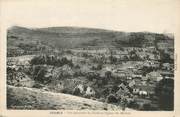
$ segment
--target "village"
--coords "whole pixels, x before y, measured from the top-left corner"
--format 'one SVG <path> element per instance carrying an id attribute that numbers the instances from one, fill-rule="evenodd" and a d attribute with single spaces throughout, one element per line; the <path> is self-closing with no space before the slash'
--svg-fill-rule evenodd
<path id="1" fill-rule="evenodd" d="M 158 110 L 158 98 L 156 94 L 156 89 L 158 82 L 164 79 L 174 79 L 173 69 L 174 67 L 172 63 L 165 63 L 159 62 L 160 58 L 160 54 L 155 47 L 143 48 L 130 47 L 117 49 L 115 48 L 106 48 L 94 49 L 90 48 L 86 48 L 64 49 L 59 51 L 57 50 L 52 51 L 47 54 L 48 52 L 35 55 L 22 55 L 25 57 L 8 57 L 7 65 L 8 65 L 8 82 L 10 85 L 21 86 L 33 87 L 55 92 L 60 92 L 75 95 L 100 101 L 110 103 L 122 105 L 124 102 L 126 107 L 133 108 L 139 110 Z M 63 61 L 61 65 L 58 65 L 58 61 Z"/>
<path id="2" fill-rule="evenodd" d="M 41 39 L 44 35 L 52 37 L 57 34 L 46 32 L 42 32 L 21 28 L 19 33 L 15 32 L 18 28 L 10 32 L 7 37 L 8 41 L 7 50 L 7 84 L 16 87 L 26 87 L 50 92 L 67 94 L 89 99 L 109 104 L 112 104 L 122 108 L 122 110 L 129 108 L 136 110 L 150 111 L 155 110 L 173 110 L 174 90 L 174 42 L 173 38 L 162 34 L 140 33 L 134 33 L 126 34 L 120 41 L 121 37 L 116 36 L 114 32 L 103 32 L 102 35 L 98 33 L 88 34 L 76 34 L 80 39 L 84 36 L 90 40 L 89 36 L 96 39 L 86 44 L 80 43 L 75 47 L 60 47 L 60 45 L 56 46 L 49 42 Z M 63 39 L 68 37 L 67 42 L 75 37 L 70 35 L 70 39 L 68 33 L 64 33 L 59 36 L 67 35 Z M 117 37 L 114 39 L 108 38 L 113 36 Z M 26 32 L 19 34 L 22 31 L 26 30 Z M 57 37 L 58 41 L 62 37 Z M 130 40 L 126 40 L 122 41 L 125 38 Z M 69 45 L 73 45 L 70 41 Z M 33 37 L 32 34 L 36 34 Z M 95 34 L 95 37 L 91 36 Z M 116 38 L 120 38 L 118 41 Z M 107 111 L 107 108 L 103 109 Z"/>

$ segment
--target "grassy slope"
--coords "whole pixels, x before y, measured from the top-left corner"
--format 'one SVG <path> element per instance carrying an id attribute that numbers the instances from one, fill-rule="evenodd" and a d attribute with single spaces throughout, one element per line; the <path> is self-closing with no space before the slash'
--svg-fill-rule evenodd
<path id="1" fill-rule="evenodd" d="M 121 110 L 121 107 L 110 104 L 105 104 L 107 103 L 100 102 L 93 100 L 79 97 L 66 94 L 59 93 L 55 93 L 44 91 L 39 89 L 35 89 L 23 87 L 18 87 L 10 86 L 11 85 L 7 86 L 7 96 L 8 108 L 11 109 L 16 105 L 16 110 L 17 108 L 22 109 L 40 109 L 47 110 L 56 109 L 75 110 L 87 109 L 90 110 Z"/>

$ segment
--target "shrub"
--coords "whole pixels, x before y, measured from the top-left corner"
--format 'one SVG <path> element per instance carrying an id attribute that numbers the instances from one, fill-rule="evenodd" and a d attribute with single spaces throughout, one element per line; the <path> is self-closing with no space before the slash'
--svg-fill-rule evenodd
<path id="1" fill-rule="evenodd" d="M 107 102 L 110 103 L 118 103 L 118 100 L 114 95 L 110 94 L 107 98 Z"/>
<path id="2" fill-rule="evenodd" d="M 74 92 L 73 90 L 73 95 L 80 95 L 81 93 L 80 94 L 80 89 L 79 88 L 75 88 Z"/>

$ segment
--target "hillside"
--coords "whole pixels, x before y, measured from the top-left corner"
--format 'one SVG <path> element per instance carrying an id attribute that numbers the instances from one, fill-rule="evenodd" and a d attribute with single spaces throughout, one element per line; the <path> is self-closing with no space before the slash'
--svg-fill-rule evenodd
<path id="1" fill-rule="evenodd" d="M 92 28 L 74 27 L 56 27 L 42 28 L 30 29 L 22 27 L 14 26 L 15 27 L 11 27 L 8 31 L 8 46 L 17 46 L 19 42 L 24 43 L 29 43 L 33 41 L 38 41 L 42 42 L 46 45 L 50 45 L 57 48 L 64 48 L 85 47 L 89 46 L 96 47 L 118 47 L 131 46 L 140 47 L 144 44 L 152 41 L 153 38 L 157 39 L 155 40 L 162 39 L 167 39 L 168 37 L 162 34 L 151 33 L 143 32 L 136 32 L 138 33 L 131 32 L 129 33 L 117 31 L 108 30 Z"/>
<path id="2" fill-rule="evenodd" d="M 66 94 L 59 93 L 55 93 L 44 91 L 39 89 L 35 89 L 23 87 L 16 87 L 8 85 L 7 88 L 7 95 L 8 103 L 7 105 L 9 109 L 13 109 L 13 106 L 16 106 L 16 108 L 21 109 L 40 109 L 44 110 L 49 109 L 54 109 L 77 110 L 87 109 L 90 110 L 118 110 L 122 108 L 120 107 L 115 105 L 109 104 L 104 103 L 89 99 L 79 97 Z M 127 110 L 129 110 L 128 108 Z"/>

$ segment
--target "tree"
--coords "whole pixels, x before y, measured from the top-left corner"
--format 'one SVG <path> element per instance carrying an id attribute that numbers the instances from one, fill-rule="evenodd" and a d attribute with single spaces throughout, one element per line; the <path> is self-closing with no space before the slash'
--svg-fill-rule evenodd
<path id="1" fill-rule="evenodd" d="M 126 61 L 130 60 L 129 59 L 127 55 L 125 55 L 124 57 L 123 55 L 123 60 Z"/>
<path id="2" fill-rule="evenodd" d="M 133 60 L 138 61 L 136 60 L 141 60 L 141 59 L 138 55 L 135 50 L 133 50 L 129 53 L 130 55 L 130 59 Z"/>
<path id="3" fill-rule="evenodd" d="M 144 37 L 144 34 L 142 33 L 131 33 L 129 36 L 129 45 L 135 47 L 142 47 L 145 41 L 146 41 Z"/>
<path id="4" fill-rule="evenodd" d="M 115 84 L 112 88 L 111 92 L 114 93 L 116 93 L 119 89 L 120 88 L 116 85 Z"/>
<path id="5" fill-rule="evenodd" d="M 35 66 L 34 70 L 33 71 L 34 80 L 40 82 L 40 83 L 44 83 L 49 79 L 45 79 L 45 75 L 46 71 L 45 67 L 41 66 Z"/>
<path id="6" fill-rule="evenodd" d="M 174 62 L 173 58 L 172 60 L 169 53 L 165 53 L 165 52 L 161 50 L 160 53 L 160 58 L 161 58 L 160 62 L 163 63 L 173 63 Z"/>
<path id="7" fill-rule="evenodd" d="M 172 79 L 162 79 L 157 85 L 155 90 L 156 94 L 158 97 L 159 101 L 159 105 L 160 109 L 165 110 L 173 110 L 174 108 L 174 80 Z"/>
<path id="8" fill-rule="evenodd" d="M 93 79 L 97 79 L 99 76 L 99 74 L 94 72 L 90 72 L 89 73 L 88 72 L 86 76 L 91 82 Z"/>
<path id="9" fill-rule="evenodd" d="M 109 79 L 109 77 L 110 79 L 112 75 L 111 71 L 106 71 L 105 73 L 105 77 Z"/>
<path id="10" fill-rule="evenodd" d="M 97 67 L 96 71 L 97 70 L 101 70 L 102 68 L 102 64 L 98 64 Z"/>

